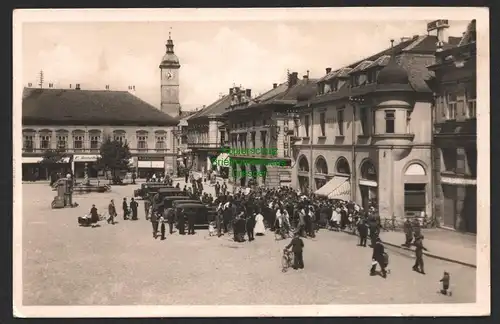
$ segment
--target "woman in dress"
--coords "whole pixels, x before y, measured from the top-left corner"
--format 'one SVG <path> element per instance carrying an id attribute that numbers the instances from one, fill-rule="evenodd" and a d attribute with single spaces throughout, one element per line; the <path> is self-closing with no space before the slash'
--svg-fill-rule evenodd
<path id="1" fill-rule="evenodd" d="M 261 236 L 265 234 L 264 218 L 260 211 L 259 211 L 257 215 L 255 217 L 255 221 L 256 221 L 254 229 L 254 235 L 259 236 Z"/>

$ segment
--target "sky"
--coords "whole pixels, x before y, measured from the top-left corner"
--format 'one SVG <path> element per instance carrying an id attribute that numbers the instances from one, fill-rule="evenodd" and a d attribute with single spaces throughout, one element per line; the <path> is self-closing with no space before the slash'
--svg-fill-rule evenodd
<path id="1" fill-rule="evenodd" d="M 170 30 L 175 46 L 174 50 L 180 61 L 180 100 L 183 110 L 192 110 L 212 103 L 218 99 L 220 94 L 226 94 L 234 84 L 251 90 L 255 96 L 272 88 L 272 84 L 286 81 L 287 69 L 302 76 L 309 70 L 311 78 L 322 77 L 327 67 L 336 69 L 376 53 L 390 46 L 390 39 L 394 39 L 396 43 L 403 37 L 427 34 L 426 25 L 429 20 L 382 22 L 372 21 L 286 21 L 199 21 L 105 22 L 49 22 L 23 23 L 22 34 L 22 47 L 23 85 L 38 84 L 40 70 L 44 71 L 44 84 L 53 83 L 55 88 L 69 88 L 70 84 L 80 83 L 82 89 L 103 89 L 109 84 L 111 90 L 127 90 L 128 86 L 135 85 L 137 96 L 156 107 L 160 107 L 160 72 L 159 65 L 165 52 L 165 45 Z M 450 21 L 450 27 L 447 31 L 450 36 L 461 36 L 469 21 Z"/>

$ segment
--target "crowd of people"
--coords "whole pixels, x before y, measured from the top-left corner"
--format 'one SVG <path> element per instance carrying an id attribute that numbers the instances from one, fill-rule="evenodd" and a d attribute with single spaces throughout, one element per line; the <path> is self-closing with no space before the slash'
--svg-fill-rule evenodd
<path id="1" fill-rule="evenodd" d="M 352 201 L 334 200 L 312 194 L 305 195 L 289 187 L 284 187 L 273 189 L 262 187 L 242 188 L 229 192 L 227 183 L 214 181 L 215 197 L 204 191 L 204 182 L 202 177 L 196 179 L 191 175 L 186 175 L 183 190 L 186 196 L 198 201 L 215 210 L 213 217 L 209 218 L 209 227 L 217 237 L 232 235 L 235 242 L 253 242 L 256 236 L 264 235 L 267 231 L 273 232 L 277 239 L 293 238 L 287 248 L 291 248 L 294 255 L 293 269 L 299 269 L 304 267 L 302 251 L 303 247 L 302 238 L 314 238 L 319 229 L 323 228 L 335 231 L 349 231 L 359 236 L 358 246 L 366 247 L 369 239 L 369 245 L 373 248 L 371 274 L 376 276 L 376 269 L 379 265 L 382 278 L 387 276 L 388 256 L 380 238 L 381 220 L 374 205 L 366 210 Z M 169 208 L 163 209 L 146 199 L 144 205 L 147 220 L 152 222 L 154 239 L 158 238 L 158 232 L 161 232 L 161 239 L 165 239 L 167 223 L 171 235 L 176 225 L 180 235 L 184 235 L 187 221 L 188 235 L 194 234 L 194 220 L 192 214 L 184 214 L 184 210 Z M 423 238 L 419 224 L 407 219 L 403 226 L 406 239 L 403 245 L 408 247 L 412 245 L 416 247 L 416 262 L 412 269 L 424 274 L 423 251 Z M 124 197 L 122 204 L 123 218 L 137 220 L 138 203 L 132 198 L 129 203 Z M 113 223 L 117 214 L 113 200 L 108 207 L 108 223 Z M 173 185 L 171 177 L 154 177 L 150 180 Z M 181 185 L 177 182 L 176 187 L 180 189 Z"/>

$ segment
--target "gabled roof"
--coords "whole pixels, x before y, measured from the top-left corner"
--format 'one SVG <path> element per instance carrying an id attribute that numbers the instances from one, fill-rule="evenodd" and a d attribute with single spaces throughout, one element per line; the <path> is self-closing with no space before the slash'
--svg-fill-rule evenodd
<path id="1" fill-rule="evenodd" d="M 231 102 L 231 96 L 225 95 L 220 98 L 213 103 L 201 110 L 197 112 L 188 118 L 189 122 L 204 118 L 213 117 L 217 117 L 223 115 L 228 107 L 230 106 Z"/>
<path id="2" fill-rule="evenodd" d="M 60 89 L 49 89 L 25 88 L 23 92 L 22 111 L 22 121 L 24 125 L 92 125 L 155 126 L 173 126 L 178 124 L 177 120 L 130 93 L 126 91 L 94 90 Z"/>
<path id="3" fill-rule="evenodd" d="M 348 67 L 343 67 L 343 68 L 333 71 L 332 71 L 322 78 L 319 79 L 318 82 L 331 80 L 331 79 L 335 78 L 348 77 L 349 74 L 352 69 Z"/>

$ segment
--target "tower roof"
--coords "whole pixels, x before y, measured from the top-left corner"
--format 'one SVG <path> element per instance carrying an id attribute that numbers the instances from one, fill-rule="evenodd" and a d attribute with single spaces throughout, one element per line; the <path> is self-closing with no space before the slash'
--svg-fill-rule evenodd
<path id="1" fill-rule="evenodd" d="M 395 41 L 391 40 L 391 45 L 392 51 L 390 59 L 388 63 L 379 73 L 377 79 L 377 84 L 381 85 L 384 84 L 409 84 L 409 77 L 407 71 L 396 62 L 396 60 L 392 43 Z"/>
<path id="2" fill-rule="evenodd" d="M 174 44 L 172 39 L 171 38 L 171 34 L 169 31 L 169 37 L 166 44 L 166 52 L 162 59 L 160 66 L 160 68 L 163 67 L 180 67 L 179 59 L 178 58 L 174 53 Z"/>

